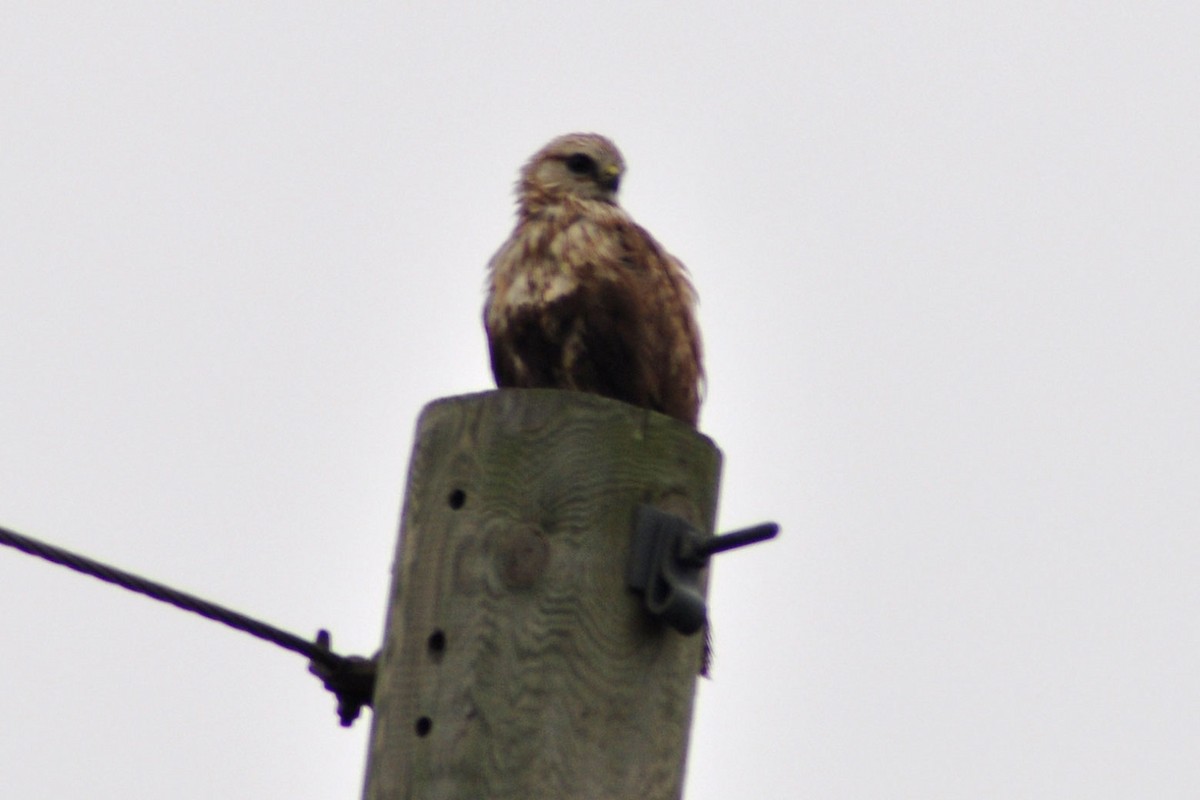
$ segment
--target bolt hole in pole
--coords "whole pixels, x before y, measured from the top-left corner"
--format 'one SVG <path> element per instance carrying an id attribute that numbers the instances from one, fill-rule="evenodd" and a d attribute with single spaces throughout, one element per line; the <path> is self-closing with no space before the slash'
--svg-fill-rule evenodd
<path id="1" fill-rule="evenodd" d="M 432 632 L 427 641 L 427 647 L 431 657 L 435 662 L 440 662 L 444 654 L 446 647 L 446 637 L 444 631 L 437 629 Z"/>
<path id="2" fill-rule="evenodd" d="M 425 737 L 430 733 L 432 726 L 432 720 L 427 716 L 422 716 L 417 719 L 415 727 L 415 731 L 418 737 Z"/>
<path id="3" fill-rule="evenodd" d="M 461 489 L 456 488 L 449 494 L 448 499 L 449 506 L 455 510 L 461 509 L 464 505 L 466 500 L 466 493 Z"/>

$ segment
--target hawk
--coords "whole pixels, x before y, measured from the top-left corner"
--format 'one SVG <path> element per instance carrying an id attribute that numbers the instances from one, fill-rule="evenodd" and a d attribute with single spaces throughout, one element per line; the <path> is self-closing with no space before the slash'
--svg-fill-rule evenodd
<path id="1" fill-rule="evenodd" d="M 524 165 L 516 186 L 517 218 L 515 229 L 488 264 L 488 299 L 483 313 L 493 371 L 498 387 L 570 389 L 598 394 L 667 414 L 695 427 L 698 419 L 703 375 L 700 337 L 694 315 L 695 293 L 684 267 L 617 204 L 617 192 L 625 167 L 621 154 L 612 142 L 598 134 L 576 133 L 555 138 Z"/>

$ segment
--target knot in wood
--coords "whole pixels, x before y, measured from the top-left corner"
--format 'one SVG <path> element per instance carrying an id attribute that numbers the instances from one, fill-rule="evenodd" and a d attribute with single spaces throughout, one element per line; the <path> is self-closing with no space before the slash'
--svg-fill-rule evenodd
<path id="1" fill-rule="evenodd" d="M 496 553 L 497 565 L 502 580 L 508 587 L 516 589 L 527 588 L 533 585 L 544 572 L 549 560 L 549 544 L 545 535 L 540 528 L 533 525 L 515 525 L 504 530 L 498 538 Z"/>

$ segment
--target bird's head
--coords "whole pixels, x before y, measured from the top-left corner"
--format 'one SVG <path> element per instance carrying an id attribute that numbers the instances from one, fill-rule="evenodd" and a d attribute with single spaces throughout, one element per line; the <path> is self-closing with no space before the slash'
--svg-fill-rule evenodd
<path id="1" fill-rule="evenodd" d="M 530 210 L 539 205 L 573 198 L 598 201 L 616 204 L 616 196 L 624 169 L 624 161 L 618 149 L 610 140 L 597 134 L 575 133 L 558 137 L 537 152 L 524 166 L 517 187 L 518 201 L 523 209 Z"/>

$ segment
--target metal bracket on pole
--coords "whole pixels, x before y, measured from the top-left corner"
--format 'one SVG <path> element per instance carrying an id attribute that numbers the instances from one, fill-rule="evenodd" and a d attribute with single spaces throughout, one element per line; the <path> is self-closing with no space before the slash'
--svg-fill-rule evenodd
<path id="1" fill-rule="evenodd" d="M 705 537 L 682 518 L 645 504 L 637 508 L 629 566 L 627 572 L 627 585 L 642 596 L 647 612 L 686 635 L 694 634 L 703 627 L 707 619 L 707 607 L 700 589 L 700 572 L 713 554 L 774 538 L 780 527 L 774 523 L 766 523 L 719 536 Z"/>
<path id="2" fill-rule="evenodd" d="M 372 706 L 378 659 L 378 655 L 372 658 L 354 656 L 344 657 L 335 665 L 312 660 L 309 664 L 309 672 L 321 679 L 326 689 L 333 693 L 338 701 L 337 713 L 342 727 L 349 727 L 358 717 L 363 706 Z M 316 646 L 326 651 L 330 651 L 331 637 L 328 631 L 323 629 L 318 632 Z"/>

